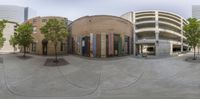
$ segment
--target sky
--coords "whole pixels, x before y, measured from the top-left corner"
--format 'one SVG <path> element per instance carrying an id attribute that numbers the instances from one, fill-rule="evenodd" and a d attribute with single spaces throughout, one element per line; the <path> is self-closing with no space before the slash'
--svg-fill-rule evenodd
<path id="1" fill-rule="evenodd" d="M 133 11 L 154 10 L 160 10 L 173 12 L 178 14 L 184 17 L 185 18 L 187 18 L 191 16 L 191 5 L 200 5 L 200 0 L 0 0 L 0 5 L 16 5 L 20 6 L 29 7 L 33 9 L 37 12 L 37 16 L 61 16 L 66 17 L 70 20 L 74 20 L 83 16 L 90 15 L 99 15 L 97 14 L 106 15 L 114 15 L 119 16 L 127 12 Z"/>

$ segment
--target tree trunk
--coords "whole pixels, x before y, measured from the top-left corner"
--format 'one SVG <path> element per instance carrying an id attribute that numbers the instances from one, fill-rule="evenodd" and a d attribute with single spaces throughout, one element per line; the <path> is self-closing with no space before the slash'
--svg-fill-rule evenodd
<path id="1" fill-rule="evenodd" d="M 198 56 L 199 54 L 199 49 L 200 47 L 198 45 Z"/>
<path id="2" fill-rule="evenodd" d="M 14 49 L 14 55 L 15 53 L 15 47 L 13 47 Z"/>
<path id="3" fill-rule="evenodd" d="M 195 54 L 196 50 L 195 48 L 197 47 L 193 47 L 194 49 L 194 55 L 193 60 L 196 60 L 196 52 Z"/>
<path id="4" fill-rule="evenodd" d="M 25 57 L 26 51 L 26 47 L 24 45 L 24 53 L 23 57 Z"/>
<path id="5" fill-rule="evenodd" d="M 58 62 L 57 55 L 57 43 L 54 45 L 55 49 L 55 62 Z"/>

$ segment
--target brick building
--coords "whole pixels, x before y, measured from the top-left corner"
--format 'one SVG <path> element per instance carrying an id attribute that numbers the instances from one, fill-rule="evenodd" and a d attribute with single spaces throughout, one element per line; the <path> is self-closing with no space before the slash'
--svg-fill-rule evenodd
<path id="1" fill-rule="evenodd" d="M 94 16 L 88 16 L 82 17 L 72 22 L 69 26 L 70 39 L 69 43 L 70 45 L 69 49 L 70 53 L 86 56 L 91 57 L 102 57 L 119 56 L 131 54 L 133 50 L 132 49 L 133 47 L 131 46 L 133 29 L 133 24 L 127 20 L 124 19 L 119 17 L 114 16 L 102 15 L 98 15 Z"/>
<path id="2" fill-rule="evenodd" d="M 54 44 L 53 46 L 52 42 L 45 40 L 44 35 L 41 33 L 40 28 L 45 25 L 48 20 L 54 18 L 58 19 L 59 20 L 64 20 L 66 23 L 67 26 L 67 18 L 61 17 L 47 16 L 49 17 L 37 17 L 30 19 L 27 21 L 25 22 L 31 23 L 33 26 L 33 31 L 32 35 L 34 39 L 32 43 L 28 49 L 27 50 L 29 53 L 41 55 L 54 55 L 55 53 Z M 67 36 L 65 41 L 64 39 L 64 41 L 59 43 L 57 47 L 58 54 L 66 54 L 67 52 Z"/>

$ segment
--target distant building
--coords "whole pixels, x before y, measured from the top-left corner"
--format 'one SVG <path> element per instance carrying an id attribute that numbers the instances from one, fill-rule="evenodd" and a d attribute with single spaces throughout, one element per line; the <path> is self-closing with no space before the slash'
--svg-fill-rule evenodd
<path id="1" fill-rule="evenodd" d="M 193 5 L 192 8 L 192 17 L 199 19 L 200 19 L 200 5 Z"/>
<path id="2" fill-rule="evenodd" d="M 0 5 L 0 17 L 1 21 L 3 19 L 14 22 L 21 23 L 22 23 L 28 19 L 34 17 L 36 14 L 36 12 L 28 7 L 24 7 L 9 5 Z"/>
<path id="3" fill-rule="evenodd" d="M 3 31 L 4 35 L 3 35 L 6 40 L 4 43 L 4 46 L 0 49 L 0 53 L 7 53 L 14 52 L 14 48 L 10 45 L 9 40 L 10 40 L 10 36 L 14 34 L 16 29 L 18 25 L 16 22 L 14 22 L 8 21 L 6 24 L 6 25 Z M 17 49 L 16 51 L 18 51 Z"/>
<path id="4" fill-rule="evenodd" d="M 9 42 L 10 38 L 10 36 L 14 34 L 15 32 L 16 27 L 17 29 L 17 24 L 18 24 L 22 23 L 30 18 L 35 16 L 36 14 L 36 12 L 28 7 L 24 7 L 9 5 L 0 5 L 0 20 L 6 20 L 9 22 L 5 24 L 7 25 L 6 26 L 3 32 L 3 35 L 5 39 L 6 37 L 6 42 L 5 40 L 3 48 L 0 49 L 0 52 L 13 52 L 14 50 L 12 46 L 11 46 Z"/>

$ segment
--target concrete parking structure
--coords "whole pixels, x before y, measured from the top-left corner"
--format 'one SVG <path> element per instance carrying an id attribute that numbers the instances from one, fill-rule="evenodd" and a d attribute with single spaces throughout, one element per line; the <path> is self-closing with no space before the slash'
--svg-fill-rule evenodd
<path id="1" fill-rule="evenodd" d="M 171 12 L 149 10 L 149 11 L 129 12 L 121 16 L 121 17 L 126 19 L 130 21 L 135 25 L 133 25 L 134 29 L 133 38 L 134 55 L 146 54 L 159 56 L 163 56 L 173 55 L 178 53 L 185 52 L 188 50 L 188 46 L 186 42 L 186 37 L 182 34 L 184 33 L 183 28 L 183 26 L 187 24 L 187 21 L 182 17 L 178 15 Z"/>

